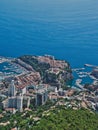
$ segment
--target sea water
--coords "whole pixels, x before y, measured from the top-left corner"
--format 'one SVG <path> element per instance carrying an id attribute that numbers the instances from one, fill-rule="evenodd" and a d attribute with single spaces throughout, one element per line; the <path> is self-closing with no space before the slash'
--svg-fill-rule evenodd
<path id="1" fill-rule="evenodd" d="M 62 59 L 69 61 L 72 67 L 74 68 L 79 67 L 83 67 L 85 63 L 96 65 L 98 65 L 98 59 L 97 61 L 98 55 L 98 1 L 96 0 L 35 0 L 0 0 L 0 56 L 19 57 L 17 56 L 29 54 L 38 55 L 42 55 L 46 54 L 53 55 L 57 58 Z"/>

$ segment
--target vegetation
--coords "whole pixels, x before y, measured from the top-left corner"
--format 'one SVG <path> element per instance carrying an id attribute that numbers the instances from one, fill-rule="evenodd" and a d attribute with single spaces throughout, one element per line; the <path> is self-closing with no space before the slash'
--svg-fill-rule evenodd
<path id="1" fill-rule="evenodd" d="M 23 56 L 19 58 L 21 59 L 21 60 L 30 65 L 34 68 L 33 69 L 41 74 L 41 76 L 44 76 L 45 71 L 50 68 L 50 65 L 46 63 L 37 62 L 39 61 L 35 58 L 33 57 L 35 56 Z"/>
<path id="2" fill-rule="evenodd" d="M 83 109 L 78 110 L 66 109 L 62 106 L 58 106 L 55 108 L 50 108 L 51 105 L 53 105 L 49 100 L 45 107 L 43 106 L 38 108 L 37 111 L 26 111 L 23 113 L 19 113 L 19 112 L 14 115 L 8 114 L 1 119 L 0 118 L 0 122 L 10 121 L 10 124 L 6 126 L 0 126 L 0 130 L 10 130 L 12 128 L 17 127 L 21 129 L 19 130 L 98 130 L 98 114 L 91 112 L 87 110 Z M 49 103 L 50 105 L 47 104 Z"/>
<path id="3" fill-rule="evenodd" d="M 49 84 L 53 83 L 57 83 L 57 75 L 53 73 L 45 73 L 44 79 L 43 79 L 45 83 L 51 83 Z"/>
<path id="4" fill-rule="evenodd" d="M 37 122 L 35 126 L 32 128 L 30 129 L 33 130 L 51 130 L 49 129 L 54 130 L 97 130 L 98 128 L 98 115 L 90 112 L 87 110 L 82 110 L 84 109 L 78 110 L 67 109 L 67 110 L 62 107 L 63 108 L 56 108 L 54 111 L 53 109 L 49 115 L 48 114 L 43 117 L 42 118 L 39 122 Z"/>

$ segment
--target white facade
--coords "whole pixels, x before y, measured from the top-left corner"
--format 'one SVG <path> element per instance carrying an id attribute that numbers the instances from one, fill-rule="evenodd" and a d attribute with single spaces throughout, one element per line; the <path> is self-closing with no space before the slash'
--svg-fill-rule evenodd
<path id="1" fill-rule="evenodd" d="M 11 98 L 11 96 L 15 96 L 16 94 L 16 89 L 14 84 L 14 80 L 12 80 L 10 85 L 9 86 L 8 90 L 8 94 Z"/>
<path id="2" fill-rule="evenodd" d="M 26 87 L 25 87 L 21 89 L 21 91 L 22 95 L 26 94 Z"/>
<path id="3" fill-rule="evenodd" d="M 8 108 L 8 99 L 7 99 L 2 102 L 3 104 L 3 108 L 5 108 L 3 109 Z"/>
<path id="4" fill-rule="evenodd" d="M 45 89 L 39 89 L 36 94 L 36 104 L 37 106 L 44 105 L 46 102 L 48 98 L 47 90 Z"/>
<path id="5" fill-rule="evenodd" d="M 17 96 L 17 109 L 20 111 L 24 110 L 23 109 L 23 96 Z"/>
<path id="6" fill-rule="evenodd" d="M 15 97 L 12 97 L 8 98 L 8 108 L 17 108 L 17 98 Z"/>
<path id="7" fill-rule="evenodd" d="M 9 97 L 8 100 L 8 108 L 14 108 L 19 110 L 20 111 L 24 110 L 23 109 L 23 96 L 18 96 L 14 97 Z"/>

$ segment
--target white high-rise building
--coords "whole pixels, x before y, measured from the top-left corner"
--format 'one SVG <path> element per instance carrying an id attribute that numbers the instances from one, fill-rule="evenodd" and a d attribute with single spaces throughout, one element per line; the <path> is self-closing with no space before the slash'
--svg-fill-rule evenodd
<path id="1" fill-rule="evenodd" d="M 12 80 L 10 85 L 9 86 L 8 90 L 8 94 L 10 97 L 15 96 L 16 96 L 16 90 L 14 82 L 14 80 Z"/>
<path id="2" fill-rule="evenodd" d="M 14 108 L 21 112 L 22 112 L 23 108 L 23 96 L 16 96 L 14 97 L 9 97 L 8 100 L 8 108 Z"/>
<path id="3" fill-rule="evenodd" d="M 15 97 L 9 97 L 8 100 L 8 108 L 17 108 L 17 98 Z"/>
<path id="4" fill-rule="evenodd" d="M 21 113 L 23 110 L 23 96 L 17 96 L 17 108 Z"/>
<path id="5" fill-rule="evenodd" d="M 48 98 L 47 90 L 45 89 L 39 89 L 36 94 L 36 104 L 37 106 L 44 105 L 46 102 Z"/>

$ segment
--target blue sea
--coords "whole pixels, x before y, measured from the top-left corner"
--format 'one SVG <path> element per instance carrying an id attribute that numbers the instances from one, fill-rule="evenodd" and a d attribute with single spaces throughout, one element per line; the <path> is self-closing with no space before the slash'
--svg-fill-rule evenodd
<path id="1" fill-rule="evenodd" d="M 21 55 L 28 54 L 38 55 L 42 55 L 46 54 L 53 55 L 57 58 L 62 59 L 68 60 L 70 63 L 72 67 L 81 67 L 86 63 L 91 64 L 98 65 L 98 1 L 96 0 L 0 0 L 0 56 L 17 57 Z"/>

